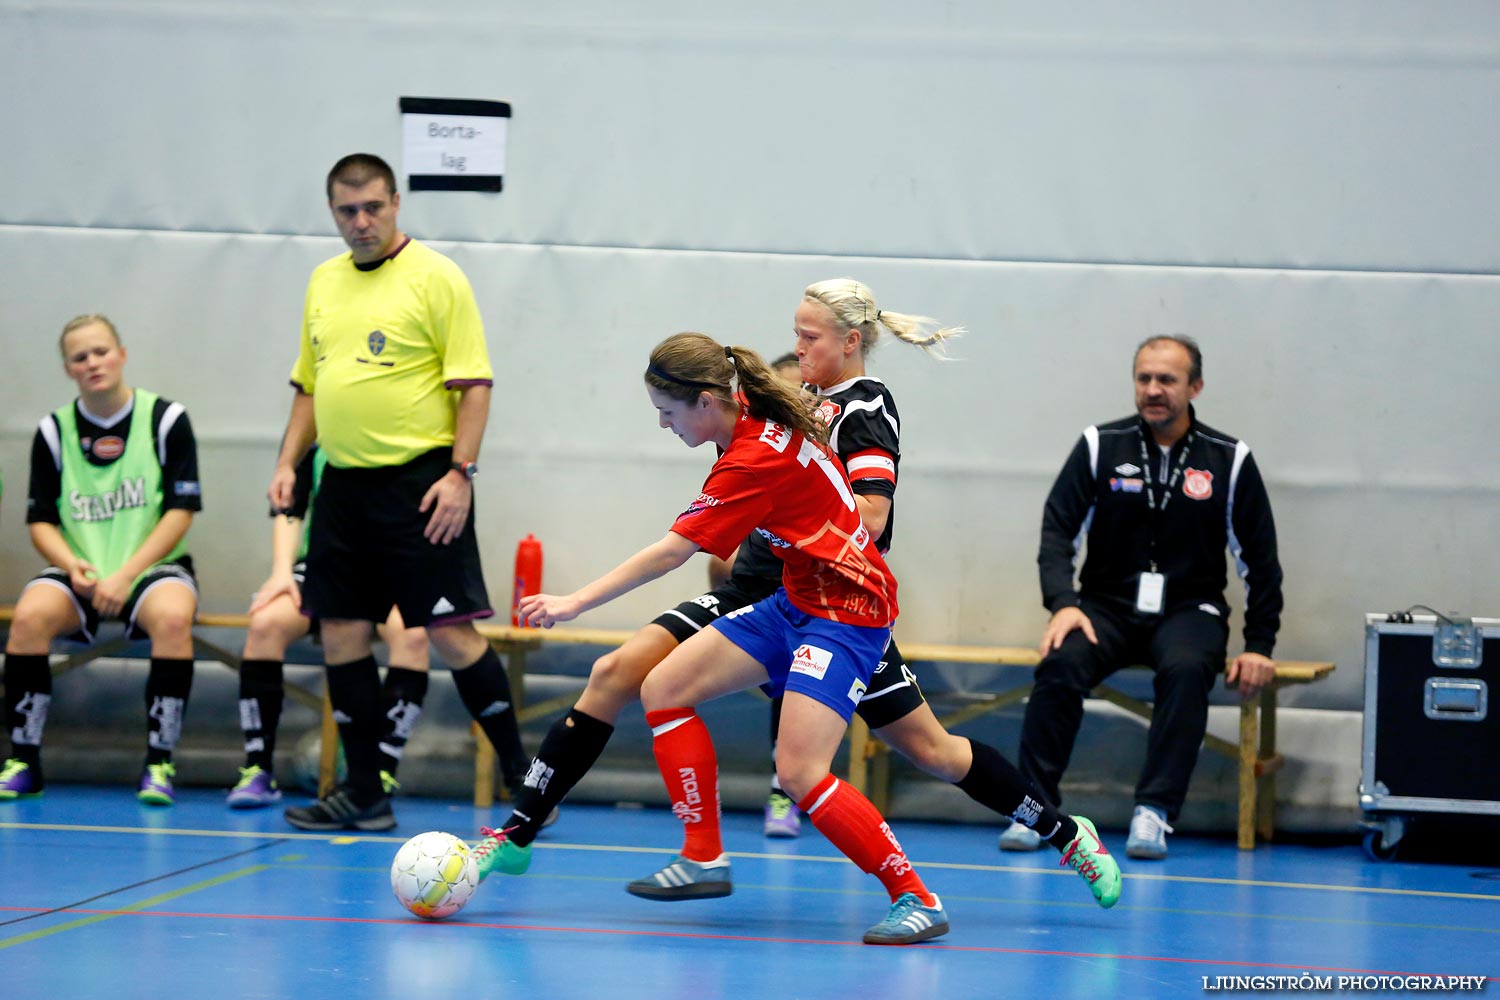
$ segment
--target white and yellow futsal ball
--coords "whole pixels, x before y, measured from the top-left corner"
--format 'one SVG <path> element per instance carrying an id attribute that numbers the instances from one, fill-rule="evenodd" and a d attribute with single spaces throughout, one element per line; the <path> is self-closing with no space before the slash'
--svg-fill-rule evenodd
<path id="1" fill-rule="evenodd" d="M 472 897 L 480 882 L 476 862 L 471 849 L 464 841 L 448 833 L 433 831 L 420 834 L 410 839 L 398 850 L 391 868 L 391 885 L 396 898 L 410 912 L 422 918 L 441 919 L 458 912 Z"/>

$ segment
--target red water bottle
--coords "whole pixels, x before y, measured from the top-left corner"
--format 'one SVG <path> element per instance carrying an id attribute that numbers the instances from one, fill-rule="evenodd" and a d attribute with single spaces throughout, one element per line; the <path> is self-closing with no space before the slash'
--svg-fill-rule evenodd
<path id="1" fill-rule="evenodd" d="M 514 585 L 511 616 L 513 625 L 520 625 L 518 609 L 521 598 L 541 592 L 543 564 L 542 544 L 529 532 L 526 537 L 519 542 L 515 558 Z"/>

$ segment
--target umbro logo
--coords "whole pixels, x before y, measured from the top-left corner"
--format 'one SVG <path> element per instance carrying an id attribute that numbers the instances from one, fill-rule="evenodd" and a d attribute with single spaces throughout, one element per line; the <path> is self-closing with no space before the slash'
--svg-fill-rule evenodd
<path id="1" fill-rule="evenodd" d="M 338 724 L 347 724 L 353 721 L 349 715 L 341 710 L 335 709 L 332 713 L 333 720 Z"/>
<path id="2" fill-rule="evenodd" d="M 1128 477 L 1137 475 L 1142 471 L 1140 467 L 1130 463 L 1125 463 L 1115 467 L 1115 472 L 1119 475 Z"/>
<path id="3" fill-rule="evenodd" d="M 498 700 L 492 703 L 479 713 L 479 717 L 483 718 L 501 714 L 510 708 L 510 703 L 506 701 Z"/>
<path id="4" fill-rule="evenodd" d="M 434 605 L 432 609 L 431 613 L 435 615 L 452 613 L 456 610 L 454 605 L 445 597 L 440 597 Z"/>

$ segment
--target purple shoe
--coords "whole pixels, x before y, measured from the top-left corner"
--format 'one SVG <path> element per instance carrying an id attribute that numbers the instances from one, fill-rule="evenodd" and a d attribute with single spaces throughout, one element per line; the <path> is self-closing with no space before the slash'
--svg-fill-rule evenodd
<path id="1" fill-rule="evenodd" d="M 283 796 L 277 783 L 270 773 L 256 764 L 239 769 L 240 780 L 227 794 L 227 805 L 234 809 L 247 809 L 264 807 L 279 802 Z"/>
<path id="2" fill-rule="evenodd" d="M 175 775 L 175 766 L 169 762 L 148 765 L 143 773 L 137 795 L 138 800 L 147 804 L 162 806 L 172 806 L 175 800 L 172 779 Z"/>
<path id="3" fill-rule="evenodd" d="M 764 817 L 763 830 L 764 836 L 772 838 L 794 838 L 799 836 L 801 823 L 800 810 L 791 798 L 778 790 L 773 790 L 764 808 Z"/>
<path id="4" fill-rule="evenodd" d="M 39 797 L 43 792 L 43 783 L 40 776 L 39 770 L 16 758 L 5 760 L 4 767 L 0 769 L 0 801 Z"/>

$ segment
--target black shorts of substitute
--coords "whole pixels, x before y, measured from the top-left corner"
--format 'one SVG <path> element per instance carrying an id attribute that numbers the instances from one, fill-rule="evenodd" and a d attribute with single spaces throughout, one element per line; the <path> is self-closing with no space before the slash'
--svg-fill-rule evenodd
<path id="1" fill-rule="evenodd" d="M 198 591 L 191 556 L 184 555 L 177 560 L 159 564 L 148 571 L 135 586 L 120 611 L 117 619 L 126 622 L 126 639 L 148 638 L 148 633 L 136 622 L 140 603 L 147 593 L 162 584 L 173 581 L 190 589 L 196 602 Z M 94 643 L 101 623 L 101 617 L 90 601 L 79 596 L 72 586 L 69 573 L 57 567 L 49 567 L 29 582 L 23 590 L 39 585 L 56 587 L 64 591 L 71 600 L 82 626 L 75 632 L 62 638 L 83 643 Z"/>
<path id="2" fill-rule="evenodd" d="M 663 628 L 681 643 L 719 618 L 770 596 L 781 586 L 778 579 L 754 577 L 732 577 L 724 585 L 663 613 L 651 622 Z M 898 721 L 923 705 L 925 699 L 911 670 L 893 639 L 888 645 L 870 680 L 868 688 L 855 710 L 871 730 L 877 730 Z"/>
<path id="3" fill-rule="evenodd" d="M 432 513 L 418 509 L 426 492 L 449 471 L 450 450 L 438 448 L 400 466 L 365 469 L 326 467 L 312 512 L 302 610 L 313 618 L 385 622 L 393 605 L 399 608 L 407 627 L 443 625 L 493 616 L 482 575 L 475 531 L 475 508 L 472 503 L 463 531 L 448 545 L 430 543 L 423 534 Z"/>

